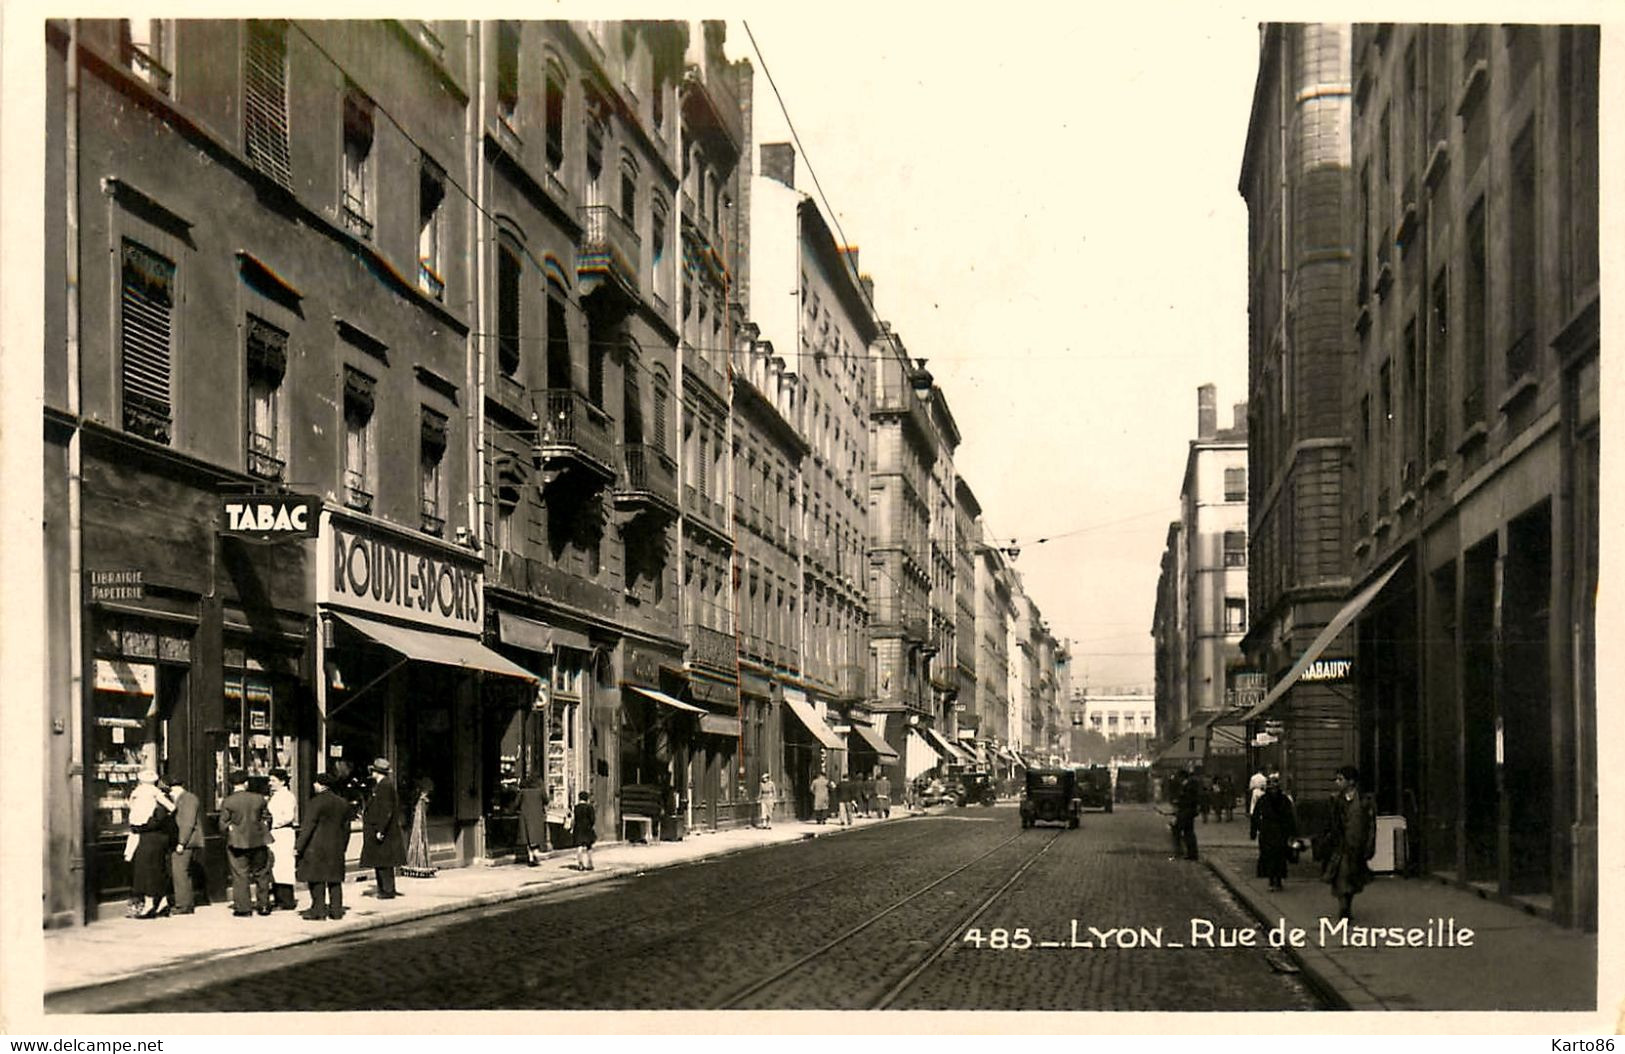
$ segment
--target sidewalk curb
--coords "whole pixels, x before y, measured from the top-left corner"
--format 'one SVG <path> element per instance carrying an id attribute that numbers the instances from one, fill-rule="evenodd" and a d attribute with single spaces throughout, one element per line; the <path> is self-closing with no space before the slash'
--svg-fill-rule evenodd
<path id="1" fill-rule="evenodd" d="M 398 911 L 384 916 L 354 917 L 354 921 L 340 921 L 338 926 L 316 924 L 312 932 L 270 944 L 248 945 L 156 964 L 142 971 L 139 979 L 148 981 L 256 955 L 300 947 L 457 912 L 515 902 L 615 878 L 681 867 L 860 829 L 835 825 L 826 830 L 801 832 L 797 838 L 727 847 L 682 859 L 651 862 L 644 865 L 610 865 L 602 873 L 566 875 L 556 880 L 471 895 L 465 899 Z M 90 1012 L 68 1009 L 53 1011 L 50 1002 L 83 998 L 102 992 L 112 995 L 121 986 L 129 984 L 132 978 L 118 977 L 44 991 L 42 997 L 46 1011 L 63 1013 Z M 902 813 L 862 826 L 866 827 L 914 818 L 915 814 Z M 116 1012 L 121 1004 L 115 996 L 93 1012 Z"/>
<path id="2" fill-rule="evenodd" d="M 1299 968 L 1306 984 L 1334 1011 L 1364 1011 L 1389 1009 L 1386 1005 L 1352 979 L 1322 950 L 1313 947 L 1293 948 L 1283 949 Z M 1242 881 L 1229 865 L 1203 853 L 1202 861 L 1259 922 L 1266 925 L 1273 925 L 1282 913 L 1274 910 Z"/>

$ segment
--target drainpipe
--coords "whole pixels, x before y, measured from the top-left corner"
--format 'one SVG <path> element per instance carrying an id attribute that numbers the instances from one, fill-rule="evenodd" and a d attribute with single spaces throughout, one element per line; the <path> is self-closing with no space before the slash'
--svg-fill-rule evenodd
<path id="1" fill-rule="evenodd" d="M 79 820 L 79 836 L 71 841 L 70 871 L 79 874 L 81 921 L 90 895 L 86 878 L 88 824 L 84 809 L 84 670 L 85 632 L 83 622 L 83 578 L 81 382 L 79 212 L 79 20 L 70 20 L 66 70 L 65 113 L 66 337 L 68 410 L 72 427 L 67 449 L 68 471 L 69 683 L 69 764 L 67 772 L 71 812 Z"/>
<path id="2" fill-rule="evenodd" d="M 485 167 L 480 162 L 480 131 L 486 100 L 487 85 L 483 73 L 484 45 L 481 22 L 471 20 L 465 24 L 465 60 L 477 86 L 475 108 L 465 108 L 465 186 L 475 186 L 475 207 L 469 210 L 467 236 L 475 247 L 476 267 L 470 289 L 476 331 L 470 338 L 469 361 L 474 374 L 466 388 L 469 393 L 467 416 L 475 439 L 475 449 L 471 452 L 474 470 L 470 476 L 474 484 L 474 491 L 468 502 L 470 532 L 476 552 L 482 550 L 487 494 L 486 482 L 484 402 L 486 310 L 484 295 L 486 248 L 481 221 L 486 205 Z"/>

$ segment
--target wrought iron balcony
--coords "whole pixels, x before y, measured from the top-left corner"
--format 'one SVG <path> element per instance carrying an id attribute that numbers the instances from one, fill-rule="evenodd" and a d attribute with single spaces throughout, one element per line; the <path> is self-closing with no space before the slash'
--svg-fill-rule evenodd
<path id="1" fill-rule="evenodd" d="M 362 474 L 353 470 L 345 470 L 345 492 L 344 499 L 347 507 L 363 512 L 371 513 L 373 505 L 373 494 L 366 489 L 366 481 Z"/>
<path id="2" fill-rule="evenodd" d="M 536 415 L 538 420 L 538 440 L 534 453 L 543 466 L 566 467 L 573 465 L 585 468 L 607 480 L 615 478 L 615 446 L 611 431 L 612 419 L 580 393 L 570 389 L 546 389 L 534 394 Z"/>
<path id="3" fill-rule="evenodd" d="M 676 464 L 666 453 L 646 444 L 625 444 L 621 450 L 623 472 L 617 482 L 614 493 L 614 501 L 617 507 L 625 509 L 656 511 L 669 516 L 675 516 L 678 510 Z"/>
<path id="4" fill-rule="evenodd" d="M 246 466 L 249 473 L 261 478 L 271 480 L 282 480 L 285 468 L 285 460 L 276 457 L 275 441 L 270 437 L 259 433 L 250 433 Z"/>
<path id="5" fill-rule="evenodd" d="M 583 232 L 578 263 L 578 273 L 591 279 L 610 279 L 618 283 L 624 292 L 636 299 L 641 293 L 641 238 L 628 222 L 608 205 L 588 205 L 582 207 Z"/>
<path id="6" fill-rule="evenodd" d="M 735 639 L 724 632 L 697 624 L 689 624 L 688 629 L 689 652 L 688 657 L 691 662 L 732 673 L 736 666 L 737 659 Z"/>

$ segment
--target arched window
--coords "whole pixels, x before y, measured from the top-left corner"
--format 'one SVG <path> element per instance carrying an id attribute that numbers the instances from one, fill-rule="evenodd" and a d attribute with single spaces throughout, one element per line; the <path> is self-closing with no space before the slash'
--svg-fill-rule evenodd
<path id="1" fill-rule="evenodd" d="M 635 160 L 629 155 L 623 154 L 620 164 L 619 210 L 622 217 L 635 231 L 637 227 L 637 204 L 639 171 Z"/>

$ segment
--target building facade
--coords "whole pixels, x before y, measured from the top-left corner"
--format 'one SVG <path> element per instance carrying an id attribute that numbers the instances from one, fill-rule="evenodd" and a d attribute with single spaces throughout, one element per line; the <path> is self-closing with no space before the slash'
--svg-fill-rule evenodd
<path id="1" fill-rule="evenodd" d="M 1239 187 L 1249 207 L 1249 533 L 1245 552 L 1252 623 L 1243 642 L 1248 668 L 1268 686 L 1285 685 L 1258 713 L 1249 736 L 1256 764 L 1280 770 L 1295 795 L 1312 797 L 1331 792 L 1331 773 L 1354 755 L 1353 633 L 1346 629 L 1325 643 L 1320 657 L 1339 675 L 1286 678 L 1291 668 L 1336 616 L 1348 594 L 1350 556 L 1343 516 L 1352 438 L 1342 407 L 1354 374 L 1351 269 L 1355 209 L 1349 135 L 1352 92 L 1349 26 L 1269 25 L 1262 36 L 1260 66 Z"/>
<path id="2" fill-rule="evenodd" d="M 1346 522 L 1352 554 L 1360 764 L 1382 812 L 1405 816 L 1419 866 L 1517 899 L 1572 925 L 1594 928 L 1597 919 L 1595 622 L 1598 521 L 1598 32 L 1595 27 L 1489 25 L 1363 26 L 1353 27 L 1352 167 L 1358 184 L 1354 266 L 1349 276 L 1359 366 L 1345 408 L 1352 429 L 1355 478 Z"/>

